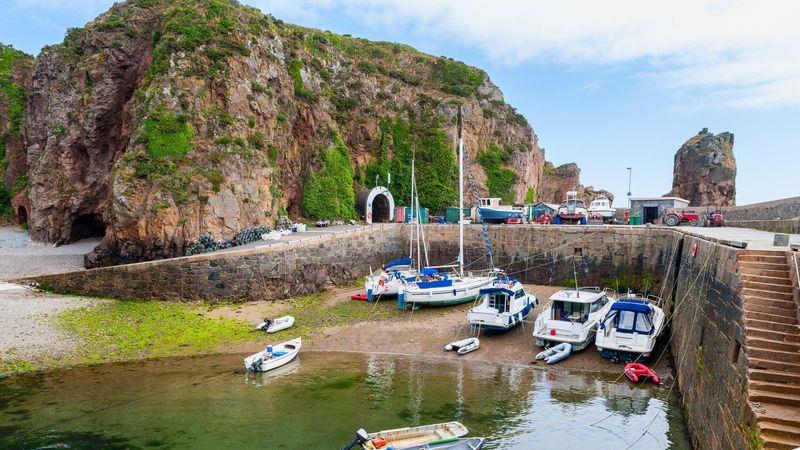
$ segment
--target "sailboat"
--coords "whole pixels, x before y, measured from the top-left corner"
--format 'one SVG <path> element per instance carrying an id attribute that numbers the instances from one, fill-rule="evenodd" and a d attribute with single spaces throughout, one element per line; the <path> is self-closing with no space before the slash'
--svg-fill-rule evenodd
<path id="1" fill-rule="evenodd" d="M 464 184 L 464 156 L 463 141 L 461 133 L 461 114 L 459 109 L 458 134 L 459 195 L 459 253 L 457 266 L 425 267 L 420 272 L 420 281 L 404 286 L 399 294 L 404 304 L 410 304 L 414 307 L 419 306 L 440 306 L 458 304 L 474 300 L 480 293 L 481 289 L 489 286 L 494 280 L 495 276 L 478 276 L 464 272 L 464 225 L 466 221 L 463 214 L 464 208 L 463 188 Z M 453 269 L 458 268 L 454 273 L 441 272 L 437 269 Z"/>
<path id="2" fill-rule="evenodd" d="M 420 255 L 424 253 L 424 259 L 427 264 L 427 248 L 419 219 L 421 210 L 418 197 L 415 174 L 415 161 L 412 157 L 411 170 L 411 188 L 412 208 L 410 224 L 409 256 L 386 263 L 381 272 L 368 276 L 365 283 L 366 296 L 368 301 L 375 301 L 381 297 L 390 297 L 397 296 L 405 284 L 417 281 L 420 274 L 422 257 Z M 414 253 L 415 242 L 417 249 L 417 257 L 415 262 Z"/>

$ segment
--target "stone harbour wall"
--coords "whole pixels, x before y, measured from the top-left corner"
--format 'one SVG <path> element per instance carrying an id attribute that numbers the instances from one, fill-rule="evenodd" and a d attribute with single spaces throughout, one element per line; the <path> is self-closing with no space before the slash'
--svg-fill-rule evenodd
<path id="1" fill-rule="evenodd" d="M 737 261 L 738 249 L 687 235 L 684 239 L 673 304 L 669 313 L 671 317 L 671 351 L 685 416 L 696 449 L 748 449 L 752 436 L 758 435 L 755 417 L 748 401 L 744 306 L 740 291 Z"/>
<path id="2" fill-rule="evenodd" d="M 726 226 L 748 228 L 778 233 L 800 234 L 800 219 L 763 220 L 725 220 Z"/>
<path id="3" fill-rule="evenodd" d="M 726 220 L 764 220 L 787 219 L 800 218 L 800 197 L 788 198 L 740 206 L 724 207 L 721 208 L 725 215 Z"/>
<path id="4" fill-rule="evenodd" d="M 377 268 L 387 261 L 400 257 L 404 254 L 399 226 L 381 225 L 358 231 L 344 232 L 300 242 L 270 247 L 262 247 L 199 255 L 29 278 L 23 281 L 37 283 L 46 289 L 62 293 L 70 293 L 126 299 L 179 300 L 201 300 L 216 302 L 271 300 L 309 294 L 323 290 L 326 286 L 350 284 L 369 273 L 370 268 Z"/>

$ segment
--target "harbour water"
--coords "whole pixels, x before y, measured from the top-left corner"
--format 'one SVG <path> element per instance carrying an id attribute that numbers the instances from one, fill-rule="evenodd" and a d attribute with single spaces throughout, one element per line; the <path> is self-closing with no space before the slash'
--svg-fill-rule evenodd
<path id="1" fill-rule="evenodd" d="M 304 352 L 298 361 L 268 374 L 246 374 L 241 368 L 241 355 L 226 355 L 111 365 L 0 379 L 0 448 L 185 448 L 336 449 L 350 441 L 358 427 L 369 431 L 453 420 L 462 421 L 476 435 L 486 436 L 489 449 L 580 448 L 691 449 L 671 377 L 662 386 L 636 385 L 610 375 L 394 356 Z"/>

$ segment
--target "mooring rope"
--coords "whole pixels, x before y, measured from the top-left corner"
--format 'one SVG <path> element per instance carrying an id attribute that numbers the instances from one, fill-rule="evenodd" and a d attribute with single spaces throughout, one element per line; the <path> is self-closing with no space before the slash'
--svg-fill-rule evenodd
<path id="1" fill-rule="evenodd" d="M 464 159 L 466 163 L 468 181 L 470 185 L 470 191 L 475 203 L 476 211 L 477 216 L 481 224 L 482 230 L 482 236 L 485 244 L 487 257 L 489 262 L 489 270 L 494 270 L 493 254 L 488 236 L 486 224 L 481 217 L 479 199 L 475 182 L 474 181 L 470 163 L 470 159 L 467 155 Z M 460 218 L 464 211 L 459 211 L 459 216 Z"/>

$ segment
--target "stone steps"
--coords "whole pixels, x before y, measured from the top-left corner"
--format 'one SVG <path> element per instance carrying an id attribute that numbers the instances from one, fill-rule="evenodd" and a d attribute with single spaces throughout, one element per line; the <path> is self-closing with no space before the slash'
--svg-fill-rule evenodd
<path id="1" fill-rule="evenodd" d="M 796 425 L 800 424 L 800 409 L 772 403 L 762 403 L 762 411 L 760 415 L 764 420 L 769 422 L 787 425 Z"/>
<path id="2" fill-rule="evenodd" d="M 744 254 L 739 254 L 737 260 L 739 263 L 752 262 L 764 263 L 777 264 L 787 264 L 786 256 L 783 253 L 770 255 L 762 254 L 755 254 L 748 252 L 742 253 Z"/>
<path id="3" fill-rule="evenodd" d="M 750 388 L 749 391 L 749 396 L 750 400 L 765 403 L 773 403 L 787 406 L 800 407 L 800 395 L 791 394 L 766 391 Z"/>
<path id="4" fill-rule="evenodd" d="M 764 330 L 770 330 L 779 332 L 793 334 L 797 335 L 800 330 L 796 324 L 777 323 L 758 319 L 745 318 L 745 323 L 748 328 L 756 328 Z"/>
<path id="5" fill-rule="evenodd" d="M 763 441 L 763 448 L 771 450 L 795 450 L 800 444 L 800 440 L 774 433 L 772 430 L 765 430 L 762 428 L 761 436 Z"/>
<path id="6" fill-rule="evenodd" d="M 772 359 L 762 359 L 748 356 L 748 364 L 750 368 L 773 369 L 782 371 L 795 372 L 800 373 L 800 364 L 791 362 L 771 360 Z"/>
<path id="7" fill-rule="evenodd" d="M 754 282 L 775 285 L 780 285 L 791 286 L 791 280 L 787 278 L 785 274 L 782 276 L 771 276 L 751 274 L 742 274 L 740 278 L 742 282 Z"/>
<path id="8" fill-rule="evenodd" d="M 778 256 L 778 255 L 782 256 L 786 255 L 784 251 L 776 250 L 746 250 L 743 254 L 751 255 L 764 256 Z"/>
<path id="9" fill-rule="evenodd" d="M 752 296 L 744 296 L 746 309 L 750 305 L 760 305 L 791 310 L 795 310 L 797 307 L 793 300 L 785 300 L 772 298 L 768 298 Z"/>
<path id="10" fill-rule="evenodd" d="M 785 262 L 781 263 L 768 262 L 746 261 L 740 261 L 739 264 L 741 268 L 745 270 L 756 269 L 776 270 L 780 271 L 784 271 L 788 272 L 788 266 Z"/>
<path id="11" fill-rule="evenodd" d="M 800 353 L 793 351 L 787 351 L 769 348 L 752 348 L 748 348 L 748 356 L 753 358 L 765 360 L 771 360 L 776 362 L 797 363 L 800 369 Z"/>
<path id="12" fill-rule="evenodd" d="M 769 283 L 765 283 L 753 281 L 741 281 L 741 288 L 749 289 L 758 290 L 771 293 L 787 293 L 791 296 L 793 291 L 793 287 L 791 285 L 788 279 L 789 284 L 782 285 Z"/>
<path id="13" fill-rule="evenodd" d="M 749 288 L 742 288 L 742 295 L 746 297 L 772 298 L 772 299 L 788 301 L 793 301 L 793 297 L 792 293 L 764 291 L 764 290 Z"/>
<path id="14" fill-rule="evenodd" d="M 749 326 L 747 328 L 747 334 L 748 338 L 758 338 L 776 341 L 779 342 L 800 342 L 800 336 L 796 333 L 787 333 L 769 329 L 765 329 Z"/>
<path id="15" fill-rule="evenodd" d="M 800 397 L 800 384 L 776 382 L 757 381 L 751 380 L 748 387 L 752 390 L 768 392 L 773 392 L 783 394 L 788 394 Z"/>
<path id="16" fill-rule="evenodd" d="M 755 369 L 749 369 L 750 381 L 754 380 L 781 383 L 795 383 L 800 384 L 800 373 L 796 373 L 777 370 Z M 798 412 L 798 420 L 800 420 L 800 412 Z"/>
<path id="17" fill-rule="evenodd" d="M 745 317 L 748 319 L 754 319 L 768 321 L 775 323 L 788 324 L 797 324 L 797 320 L 793 312 L 788 312 L 790 313 L 780 315 L 767 313 L 763 312 L 755 311 L 748 309 L 745 312 Z"/>
<path id="18" fill-rule="evenodd" d="M 775 278 L 781 278 L 788 277 L 789 272 L 788 268 L 775 270 L 776 269 L 767 269 L 749 268 L 741 267 L 740 274 L 741 277 L 746 277 L 753 276 Z"/>
<path id="19" fill-rule="evenodd" d="M 748 349 L 753 348 L 771 349 L 789 352 L 796 352 L 800 355 L 800 342 L 794 342 L 776 341 L 772 339 L 766 339 L 754 337 L 748 337 L 747 341 Z"/>
<path id="20" fill-rule="evenodd" d="M 745 307 L 745 312 L 763 313 L 778 316 L 787 316 L 796 317 L 796 310 L 791 303 L 786 303 L 785 305 L 777 306 L 772 306 L 768 304 L 754 303 L 746 302 Z"/>

